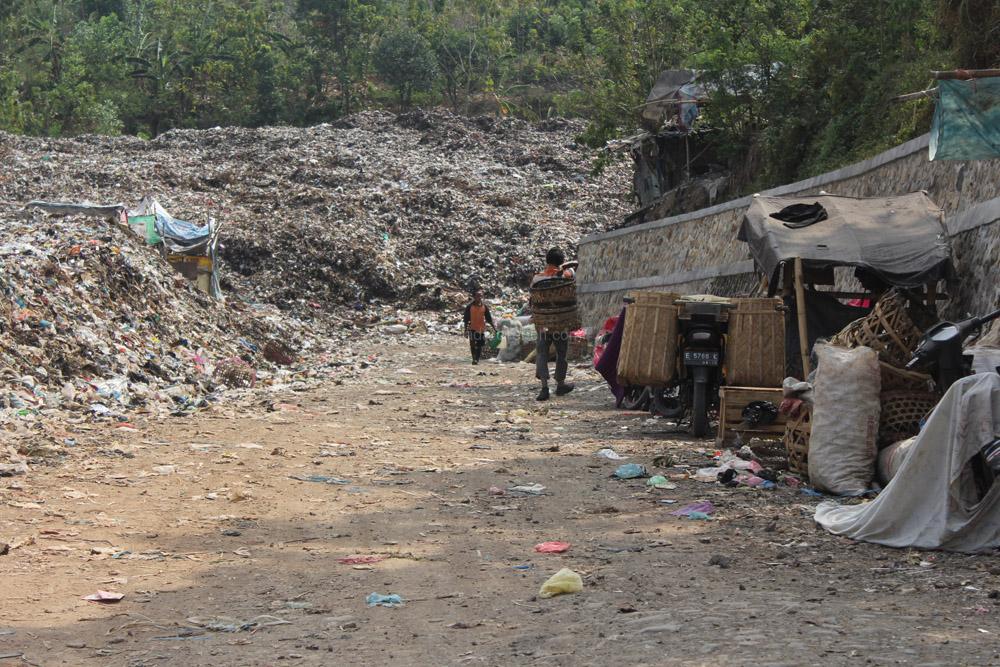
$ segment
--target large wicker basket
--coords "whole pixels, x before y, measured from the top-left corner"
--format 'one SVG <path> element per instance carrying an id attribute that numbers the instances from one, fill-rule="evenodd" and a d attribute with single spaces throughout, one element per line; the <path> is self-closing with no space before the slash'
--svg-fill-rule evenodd
<path id="1" fill-rule="evenodd" d="M 617 369 L 619 380 L 626 384 L 641 386 L 664 386 L 672 381 L 676 373 L 676 359 L 678 324 L 678 307 L 673 304 L 679 295 L 672 293 L 638 292 L 630 295 L 635 301 L 626 307 L 624 328 Z"/>
<path id="2" fill-rule="evenodd" d="M 730 310 L 726 352 L 727 384 L 739 386 L 768 387 L 780 387 L 785 377 L 785 317 L 781 299 L 776 298 L 738 299 L 734 310 Z"/>
<path id="3" fill-rule="evenodd" d="M 921 392 L 909 391 L 884 391 L 880 398 L 881 408 L 879 426 L 879 444 L 884 447 L 898 441 L 913 437 L 919 433 L 921 421 L 930 413 L 937 404 L 940 397 L 936 394 L 925 391 Z"/>
<path id="4" fill-rule="evenodd" d="M 930 388 L 931 376 L 926 374 L 895 367 L 885 362 L 880 362 L 881 392 L 902 391 L 926 392 Z"/>
<path id="5" fill-rule="evenodd" d="M 803 476 L 808 477 L 808 458 L 811 430 L 811 408 L 804 403 L 796 416 L 789 416 L 785 426 L 784 443 L 788 458 L 788 466 L 791 471 Z"/>
<path id="6" fill-rule="evenodd" d="M 565 332 L 574 331 L 582 327 L 577 305 L 576 284 L 573 278 L 552 277 L 538 282 L 531 286 L 530 297 L 533 323 L 546 329 L 551 332 Z"/>
<path id="7" fill-rule="evenodd" d="M 893 290 L 877 302 L 871 313 L 851 323 L 830 340 L 831 344 L 851 348 L 865 346 L 872 348 L 878 353 L 881 360 L 897 367 L 903 367 L 910 359 L 914 350 L 922 337 L 922 333 L 914 324 L 907 311 L 908 302 L 905 297 Z"/>

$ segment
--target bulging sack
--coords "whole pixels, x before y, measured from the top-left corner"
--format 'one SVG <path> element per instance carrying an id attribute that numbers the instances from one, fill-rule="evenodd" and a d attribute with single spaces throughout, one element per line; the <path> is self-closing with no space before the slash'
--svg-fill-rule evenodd
<path id="1" fill-rule="evenodd" d="M 877 453 L 877 439 L 879 420 L 881 379 L 877 353 L 867 346 L 849 349 L 828 345 L 817 345 L 815 349 L 818 361 L 814 390 L 814 402 L 808 461 L 810 482 L 818 489 L 840 495 L 855 495 L 870 489 Z"/>

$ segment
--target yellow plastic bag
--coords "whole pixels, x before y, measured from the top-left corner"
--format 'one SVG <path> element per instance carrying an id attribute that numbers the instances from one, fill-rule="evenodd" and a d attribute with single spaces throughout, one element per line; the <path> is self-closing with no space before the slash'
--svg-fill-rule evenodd
<path id="1" fill-rule="evenodd" d="M 539 592 L 539 597 L 544 598 L 548 598 L 563 594 L 567 594 L 579 592 L 583 590 L 583 584 L 581 576 L 577 573 L 567 568 L 563 568 L 547 580 L 542 586 Z"/>

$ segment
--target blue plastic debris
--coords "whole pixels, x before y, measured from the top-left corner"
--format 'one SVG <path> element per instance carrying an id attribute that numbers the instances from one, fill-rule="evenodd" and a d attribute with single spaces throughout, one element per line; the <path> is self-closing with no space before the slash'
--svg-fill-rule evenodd
<path id="1" fill-rule="evenodd" d="M 377 606 L 390 607 L 390 608 L 400 606 L 404 604 L 404 602 L 400 595 L 396 594 L 383 595 L 373 592 L 366 597 L 366 602 L 369 607 Z"/>
<path id="2" fill-rule="evenodd" d="M 337 485 L 343 485 L 350 484 L 350 481 L 342 478 L 322 475 L 298 476 L 293 475 L 289 477 L 296 480 Z"/>
<path id="3" fill-rule="evenodd" d="M 634 463 L 620 465 L 614 472 L 614 477 L 621 479 L 630 479 L 643 477 L 647 476 L 646 468 L 642 465 Z"/>

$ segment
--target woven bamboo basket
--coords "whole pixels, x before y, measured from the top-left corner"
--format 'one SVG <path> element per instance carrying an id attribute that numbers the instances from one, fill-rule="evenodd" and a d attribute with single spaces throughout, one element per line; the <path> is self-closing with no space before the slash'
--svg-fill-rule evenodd
<path id="1" fill-rule="evenodd" d="M 811 408 L 804 403 L 796 416 L 787 418 L 784 439 L 785 448 L 787 453 L 789 469 L 793 472 L 808 477 L 808 455 L 811 431 Z"/>
<path id="2" fill-rule="evenodd" d="M 730 310 L 726 352 L 727 383 L 735 386 L 780 387 L 785 376 L 785 316 L 781 299 L 776 298 L 738 299 L 734 310 Z"/>
<path id="3" fill-rule="evenodd" d="M 907 300 L 897 292 L 890 292 L 877 302 L 871 313 L 851 323 L 830 340 L 831 344 L 851 348 L 865 346 L 872 348 L 878 353 L 881 360 L 897 367 L 903 367 L 910 359 L 914 350 L 922 337 L 922 333 L 914 324 L 907 312 Z"/>
<path id="4" fill-rule="evenodd" d="M 679 295 L 672 293 L 637 292 L 629 295 L 635 301 L 627 306 L 617 370 L 620 381 L 626 384 L 642 386 L 664 386 L 672 381 L 676 373 L 676 359 L 678 324 L 678 308 L 673 304 Z"/>
<path id="5" fill-rule="evenodd" d="M 577 305 L 576 284 L 574 279 L 554 277 L 540 281 L 531 287 L 530 296 L 533 323 L 546 329 L 551 332 L 566 332 L 573 331 L 582 327 Z"/>
<path id="6" fill-rule="evenodd" d="M 926 374 L 895 367 L 885 362 L 880 362 L 881 380 L 881 392 L 902 391 L 927 392 L 930 386 L 931 376 Z"/>
<path id="7" fill-rule="evenodd" d="M 920 423 L 933 409 L 941 398 L 936 394 L 925 391 L 921 392 L 909 391 L 897 391 L 883 392 L 880 398 L 881 406 L 879 426 L 879 442 L 881 446 L 887 446 L 895 442 L 909 438 L 918 434 L 920 429 Z"/>
<path id="8" fill-rule="evenodd" d="M 256 382 L 256 372 L 250 364 L 238 357 L 233 357 L 220 361 L 216 366 L 214 372 L 214 378 L 229 387 L 234 388 L 246 388 L 253 387 Z"/>
<path id="9" fill-rule="evenodd" d="M 262 353 L 265 359 L 278 365 L 291 365 L 295 360 L 295 356 L 293 350 L 285 343 L 273 339 L 266 342 L 262 349 Z"/>

